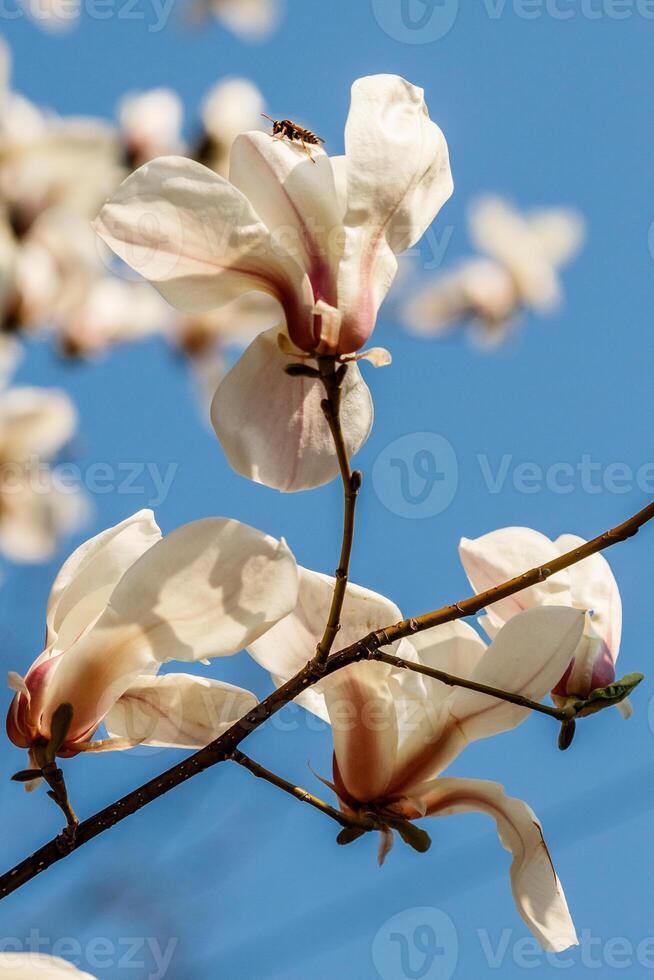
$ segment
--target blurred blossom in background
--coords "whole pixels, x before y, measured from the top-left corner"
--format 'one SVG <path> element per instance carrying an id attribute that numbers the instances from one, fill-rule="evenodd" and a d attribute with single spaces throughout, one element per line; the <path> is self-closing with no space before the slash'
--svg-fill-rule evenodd
<path id="1" fill-rule="evenodd" d="M 422 241 L 403 260 L 393 297 L 381 310 L 374 341 L 392 352 L 393 366 L 365 374 L 374 396 L 376 423 L 356 462 L 364 473 L 352 579 L 395 600 L 408 615 L 463 597 L 470 589 L 457 557 L 458 543 L 504 527 L 537 527 L 552 541 L 569 532 L 590 538 L 645 504 L 642 489 L 583 480 L 556 494 L 543 482 L 510 479 L 524 465 L 561 466 L 589 457 L 599 469 L 654 465 L 650 431 L 654 265 L 647 238 L 652 219 L 652 23 L 633 5 L 622 19 L 578 5 L 570 17 L 522 16 L 520 4 L 414 4 L 409 17 L 401 0 L 332 5 L 314 0 L 129 0 L 18 0 L 0 13 L 0 317 L 5 338 L 0 346 L 0 649 L 3 669 L 25 672 L 43 647 L 42 618 L 55 571 L 76 545 L 149 504 L 153 491 L 142 473 L 172 474 L 155 515 L 164 532 L 197 518 L 226 514 L 287 540 L 301 565 L 332 573 L 340 535 L 340 490 L 334 484 L 289 498 L 240 478 L 230 468 L 208 424 L 208 404 L 218 382 L 250 340 L 280 322 L 276 301 L 252 292 L 209 314 L 180 315 L 105 248 L 89 227 L 104 201 L 133 169 L 158 156 L 181 153 L 228 177 L 230 148 L 239 132 L 270 127 L 260 114 L 294 119 L 323 136 L 330 156 L 340 155 L 352 81 L 369 73 L 398 73 L 420 87 L 449 144 L 456 191 Z M 100 838 L 4 902 L 0 948 L 61 956 L 93 976 L 301 980 L 339 976 L 401 980 L 411 976 L 524 976 L 528 932 L 514 912 L 505 855 L 487 818 L 437 822 L 427 856 L 397 847 L 379 871 L 372 837 L 338 849 L 332 824 L 227 764 L 191 782 Z M 560 959 L 534 953 L 540 976 L 556 976 L 563 963 L 613 978 L 619 942 L 636 975 L 647 975 L 652 928 L 649 877 L 654 748 L 645 693 L 634 697 L 634 717 L 622 727 L 608 711 L 577 735 L 573 752 L 560 758 L 548 718 L 532 718 L 510 739 L 475 743 L 450 773 L 496 780 L 537 810 L 583 943 Z M 320 720 L 292 705 L 247 743 L 252 756 L 317 793 L 332 767 L 331 737 Z M 124 755 L 81 756 L 66 774 L 77 810 L 84 817 L 183 756 L 179 750 L 139 747 Z M 59 829 L 59 815 L 43 793 L 27 795 L 8 779 L 24 762 L 22 752 L 4 745 L 2 865 L 8 867 Z M 637 670 L 649 645 L 651 549 L 623 547 L 609 557 L 625 603 L 620 666 Z M 191 664 L 188 672 L 266 694 L 271 680 L 239 653 L 215 667 Z M 447 491 L 446 506 L 424 506 L 433 491 Z M 606 875 L 620 900 L 606 902 Z M 481 344 L 468 345 L 462 326 L 471 328 Z"/>

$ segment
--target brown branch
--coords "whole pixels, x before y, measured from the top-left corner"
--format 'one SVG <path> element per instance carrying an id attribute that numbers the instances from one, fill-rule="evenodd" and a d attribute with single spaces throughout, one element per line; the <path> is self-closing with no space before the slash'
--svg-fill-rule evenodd
<path id="1" fill-rule="evenodd" d="M 362 477 L 359 471 L 352 471 L 342 428 L 340 414 L 342 395 L 342 382 L 348 369 L 347 365 L 338 365 L 333 357 L 318 358 L 320 375 L 327 397 L 322 402 L 322 409 L 333 439 L 344 491 L 343 532 L 339 564 L 335 574 L 335 585 L 327 623 L 321 640 L 317 648 L 315 659 L 316 664 L 324 663 L 331 651 L 340 627 L 340 619 L 345 598 L 348 580 L 354 533 L 356 503 L 361 484 Z"/>
<path id="2" fill-rule="evenodd" d="M 379 829 L 379 825 L 373 818 L 355 815 L 350 816 L 333 807 L 302 788 L 297 786 L 265 768 L 237 749 L 232 755 L 232 759 L 255 776 L 268 782 L 292 796 L 296 799 L 313 807 L 331 818 L 345 828 L 353 828 L 365 831 Z"/>
<path id="3" fill-rule="evenodd" d="M 73 851 L 197 774 L 232 757 L 239 744 L 253 731 L 320 679 L 354 662 L 374 658 L 379 648 L 402 638 L 452 620 L 474 615 L 484 607 L 546 579 L 553 574 L 634 535 L 646 523 L 654 517 L 654 502 L 624 523 L 548 564 L 525 573 L 488 591 L 419 617 L 407 620 L 371 633 L 351 646 L 331 655 L 325 664 L 317 665 L 311 662 L 212 743 L 79 824 L 73 843 L 59 835 L 0 877 L 0 900 L 10 894 Z"/>

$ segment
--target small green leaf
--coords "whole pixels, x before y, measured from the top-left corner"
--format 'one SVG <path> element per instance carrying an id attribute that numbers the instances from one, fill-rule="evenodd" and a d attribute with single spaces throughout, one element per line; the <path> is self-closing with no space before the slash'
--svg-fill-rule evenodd
<path id="1" fill-rule="evenodd" d="M 42 771 L 39 769 L 28 769 L 26 770 L 18 771 L 11 776 L 11 780 L 19 782 L 28 782 L 42 777 Z"/>
<path id="2" fill-rule="evenodd" d="M 67 737 L 72 722 L 73 714 L 73 708 L 71 704 L 66 702 L 58 706 L 52 716 L 51 725 L 51 737 L 45 751 L 46 761 L 50 763 L 54 762 L 57 753 Z"/>
<path id="3" fill-rule="evenodd" d="M 644 677 L 642 673 L 630 673 L 621 679 L 603 688 L 599 688 L 590 693 L 588 698 L 582 701 L 579 711 L 580 716 L 590 715 L 610 706 L 617 705 L 630 695 L 635 688 L 640 684 Z"/>
<path id="4" fill-rule="evenodd" d="M 338 835 L 336 839 L 337 844 L 344 846 L 354 842 L 355 841 L 365 834 L 365 830 L 354 827 L 345 827 Z"/>

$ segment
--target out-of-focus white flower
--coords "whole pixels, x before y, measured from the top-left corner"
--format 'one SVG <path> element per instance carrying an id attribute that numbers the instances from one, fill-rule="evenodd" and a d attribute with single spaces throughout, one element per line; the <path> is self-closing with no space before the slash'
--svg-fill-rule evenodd
<path id="1" fill-rule="evenodd" d="M 121 101 L 117 112 L 125 147 L 126 160 L 130 169 L 138 167 L 155 157 L 184 151 L 184 144 L 181 134 L 183 111 L 181 100 L 176 92 L 168 88 L 156 88 L 144 92 L 128 94 Z"/>
<path id="2" fill-rule="evenodd" d="M 334 788 L 345 813 L 375 813 L 385 827 L 379 854 L 382 861 L 392 842 L 391 827 L 399 821 L 471 811 L 486 813 L 495 820 L 502 845 L 514 855 L 510 873 L 515 901 L 520 914 L 544 948 L 559 951 L 577 943 L 566 901 L 534 813 L 524 802 L 507 796 L 499 784 L 480 780 L 445 777 L 441 774 L 471 742 L 515 728 L 528 717 L 530 710 L 474 691 L 453 687 L 404 669 L 369 662 L 354 664 L 332 674 L 297 699 L 305 707 L 331 722 L 334 741 Z M 526 611 L 506 624 L 488 648 L 473 628 L 459 620 L 418 634 L 391 647 L 401 658 L 538 701 L 549 692 L 569 663 L 583 633 L 584 613 L 570 608 L 551 606 Z M 247 649 L 257 662 L 270 672 L 279 687 L 307 662 L 319 641 L 333 595 L 334 579 L 300 568 L 300 587 L 297 608 Z M 400 610 L 384 596 L 348 584 L 338 640 L 343 648 L 371 632 L 403 619 Z"/>
<path id="3" fill-rule="evenodd" d="M 233 467 L 241 474 L 286 492 L 316 486 L 331 480 L 338 472 L 331 437 L 321 409 L 322 390 L 319 381 L 289 377 L 284 370 L 292 356 L 353 353 L 363 346 L 374 329 L 377 313 L 397 270 L 396 256 L 417 241 L 453 191 L 447 147 L 442 131 L 430 120 L 422 91 L 398 76 L 384 75 L 359 79 L 353 86 L 351 107 L 345 131 L 346 156 L 331 159 L 318 147 L 310 160 L 301 145 L 256 132 L 237 137 L 232 149 L 229 183 L 196 163 L 176 157 L 152 161 L 128 178 L 101 212 L 95 227 L 108 245 L 182 311 L 195 315 L 218 307 L 255 288 L 275 297 L 285 315 L 280 327 L 259 336 L 219 386 L 212 412 L 214 427 Z M 355 363 L 350 364 L 346 377 L 341 417 L 348 452 L 354 453 L 366 439 L 372 423 L 371 398 Z M 278 344 L 278 333 L 287 334 L 283 351 Z"/>
<path id="4" fill-rule="evenodd" d="M 487 257 L 463 260 L 452 272 L 445 273 L 432 284 L 417 292 L 404 306 L 403 319 L 408 328 L 420 334 L 434 335 L 462 321 L 469 320 L 479 329 L 483 340 L 491 344 L 503 339 L 518 314 L 525 309 L 549 314 L 559 306 L 562 296 L 558 270 L 580 250 L 584 235 L 583 221 L 576 212 L 562 208 L 536 210 L 523 215 L 499 198 L 489 197 L 478 202 L 470 212 L 471 237 L 477 247 Z"/>
<path id="5" fill-rule="evenodd" d="M 52 555 L 61 537 L 78 529 L 87 515 L 86 501 L 77 488 L 62 485 L 48 463 L 72 437 L 77 425 L 77 414 L 66 393 L 53 390 L 17 386 L 0 393 L 0 551 L 14 561 L 35 562 L 46 560 Z"/>
<path id="6" fill-rule="evenodd" d="M 59 324 L 57 334 L 62 352 L 70 356 L 91 357 L 105 352 L 108 348 L 125 343 L 134 342 L 155 334 L 169 334 L 172 320 L 170 308 L 162 299 L 145 284 L 128 282 L 112 276 L 105 276 L 94 281 L 85 296 Z"/>
<path id="7" fill-rule="evenodd" d="M 277 27 L 281 17 L 281 7 L 283 0 L 193 0 L 192 11 L 195 17 L 212 14 L 230 30 L 243 39 L 250 41 L 262 40 L 271 35 Z"/>
<path id="8" fill-rule="evenodd" d="M 20 0 L 22 6 L 32 19 L 35 24 L 44 30 L 56 33 L 60 33 L 75 27 L 79 19 L 81 10 L 81 0 Z"/>
<path id="9" fill-rule="evenodd" d="M 584 632 L 574 656 L 552 691 L 553 699 L 562 706 L 570 699 L 577 700 L 586 698 L 595 690 L 613 683 L 616 677 L 615 663 L 619 654 L 622 624 L 622 607 L 619 589 L 608 562 L 602 554 L 596 554 L 548 578 L 544 581 L 490 606 L 481 622 L 489 636 L 494 636 L 504 623 L 525 609 L 543 605 L 566 605 L 585 612 Z M 472 586 L 476 592 L 485 591 L 513 578 L 532 568 L 542 566 L 586 543 L 582 538 L 567 533 L 553 541 L 538 531 L 525 527 L 507 527 L 488 533 L 476 539 L 461 539 L 459 550 L 462 563 Z M 625 700 L 617 706 L 625 718 L 631 713 L 629 702 Z"/>
<path id="10" fill-rule="evenodd" d="M 232 655 L 257 638 L 294 608 L 298 594 L 296 563 L 286 544 L 234 520 L 211 518 L 187 524 L 163 538 L 151 511 L 143 511 L 87 541 L 70 556 L 55 579 L 48 601 L 46 647 L 23 678 L 11 673 L 9 681 L 16 694 L 9 709 L 7 728 L 11 741 L 33 754 L 52 737 L 52 717 L 62 703 L 72 706 L 72 722 L 57 753 L 64 758 L 83 752 L 126 748 L 136 744 L 201 748 L 258 703 L 253 693 L 222 682 L 185 674 L 156 675 L 161 665 L 174 660 L 191 662 Z M 110 738 L 97 742 L 91 740 L 103 720 Z"/>
<path id="11" fill-rule="evenodd" d="M 195 158 L 222 176 L 228 177 L 231 147 L 237 136 L 245 132 L 261 128 L 261 114 L 265 106 L 263 97 L 255 85 L 246 79 L 240 78 L 233 78 L 219 82 L 209 92 L 202 103 L 201 114 L 204 133 L 203 140 Z"/>
<path id="12" fill-rule="evenodd" d="M 74 980 L 79 977 L 83 980 L 95 980 L 94 976 L 86 972 L 80 970 L 72 964 L 60 958 L 45 954 L 30 952 L 5 952 L 0 954 L 0 980 Z"/>

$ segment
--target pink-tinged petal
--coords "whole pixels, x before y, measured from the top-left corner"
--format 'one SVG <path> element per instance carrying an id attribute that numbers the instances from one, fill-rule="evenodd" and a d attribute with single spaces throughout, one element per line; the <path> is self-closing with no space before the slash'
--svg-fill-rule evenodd
<path id="1" fill-rule="evenodd" d="M 321 408 L 324 391 L 318 379 L 288 376 L 283 368 L 292 361 L 279 349 L 277 328 L 265 332 L 255 339 L 220 384 L 213 401 L 211 415 L 214 428 L 231 466 L 241 475 L 270 487 L 286 492 L 310 489 L 329 482 L 339 474 L 331 435 Z M 356 453 L 366 440 L 372 427 L 373 411 L 370 393 L 356 365 L 350 365 L 343 384 L 341 419 L 346 442 L 350 455 Z"/>
<path id="2" fill-rule="evenodd" d="M 17 387 L 0 394 L 0 459 L 6 463 L 29 461 L 33 456 L 47 460 L 59 451 L 72 437 L 77 426 L 77 414 L 71 401 L 64 392 L 28 387 Z"/>
<path id="3" fill-rule="evenodd" d="M 313 327 L 313 295 L 308 278 L 298 264 L 273 239 L 245 196 L 228 182 L 200 164 L 180 157 L 161 157 L 141 167 L 125 180 L 102 210 L 95 223 L 96 231 L 119 256 L 140 274 L 151 281 L 171 304 L 188 313 L 202 313 L 229 302 L 248 290 L 259 289 L 274 296 L 284 308 L 289 328 L 298 333 L 310 333 Z"/>
<path id="4" fill-rule="evenodd" d="M 102 611 L 108 602 L 112 592 L 124 574 L 139 557 L 161 539 L 161 532 L 156 523 L 152 511 L 146 509 L 136 513 L 122 522 L 100 533 L 83 544 L 67 559 L 58 573 L 51 590 L 47 609 L 48 645 L 59 636 L 59 649 L 67 647 Z"/>
<path id="5" fill-rule="evenodd" d="M 307 273 L 311 282 L 315 301 L 323 300 L 331 307 L 337 306 L 337 267 L 343 252 L 344 236 L 341 206 L 338 199 L 330 160 L 320 148 L 311 147 L 314 164 L 309 160 L 301 144 L 273 138 L 267 134 L 253 132 L 239 137 L 233 145 L 230 163 L 230 180 L 248 199 L 276 241 Z M 317 349 L 319 339 L 308 320 L 289 324 L 290 338 L 302 349 L 310 351 Z"/>
<path id="6" fill-rule="evenodd" d="M 422 787 L 422 795 L 429 816 L 444 816 L 467 812 L 483 812 L 494 819 L 502 846 L 513 856 L 510 872 L 513 895 L 518 911 L 543 948 L 549 951 L 560 952 L 577 944 L 577 937 L 564 894 L 545 843 L 541 826 L 531 808 L 522 801 L 507 796 L 502 786 L 492 782 L 468 779 L 442 778 Z"/>
<path id="7" fill-rule="evenodd" d="M 479 660 L 469 676 L 478 683 L 539 701 L 553 688 L 572 658 L 583 631 L 584 614 L 568 607 L 544 607 L 529 610 L 513 618 L 501 629 L 493 643 Z M 413 786 L 442 772 L 470 742 L 517 727 L 528 715 L 530 710 L 489 695 L 461 688 L 453 688 L 450 695 L 432 716 L 432 733 L 425 725 L 426 737 L 411 742 L 412 754 L 405 753 L 391 786 L 393 795 L 413 795 Z"/>
<path id="8" fill-rule="evenodd" d="M 111 738 L 123 738 L 135 743 L 167 747 L 200 748 L 208 744 L 256 706 L 257 698 L 249 691 L 220 681 L 184 674 L 168 674 L 164 676 L 146 676 L 141 678 L 122 695 L 105 718 L 105 724 Z"/>
<path id="9" fill-rule="evenodd" d="M 335 673 L 324 687 L 325 701 L 332 729 L 335 759 L 334 774 L 336 784 L 346 799 L 362 803 L 375 801 L 384 797 L 393 777 L 397 758 L 398 740 L 397 716 L 393 691 L 388 682 L 388 669 L 380 663 L 363 663 L 349 666 Z"/>
<path id="10" fill-rule="evenodd" d="M 418 240 L 451 194 L 453 188 L 446 142 L 440 130 L 429 118 L 422 91 L 398 76 L 378 75 L 360 79 L 353 85 L 351 107 L 345 131 L 347 175 L 346 246 L 339 277 L 339 307 L 344 315 L 338 349 L 342 353 L 355 351 L 364 344 L 373 330 L 377 311 L 390 287 L 397 268 L 395 254 L 404 251 Z"/>
<path id="11" fill-rule="evenodd" d="M 481 593 L 538 566 L 545 565 L 559 555 L 558 549 L 546 536 L 530 528 L 522 527 L 508 527 L 491 532 L 476 539 L 462 538 L 459 547 L 460 558 L 472 587 L 476 593 Z M 493 604 L 488 607 L 487 614 L 492 624 L 497 627 L 524 610 L 542 605 L 572 605 L 572 600 L 568 570 L 564 570 L 542 582 Z"/>
<path id="12" fill-rule="evenodd" d="M 94 980 L 93 975 L 80 970 L 70 963 L 58 957 L 32 952 L 2 952 L 0 956 L 0 980 L 76 980 Z"/>
<path id="13" fill-rule="evenodd" d="M 594 631 L 603 639 L 611 654 L 613 661 L 617 660 L 620 646 L 622 626 L 622 605 L 618 585 L 608 562 L 602 554 L 596 554 L 568 568 L 573 606 L 577 608 L 588 610 Z M 554 546 L 561 555 L 585 544 L 586 540 L 570 533 L 555 539 Z"/>
<path id="14" fill-rule="evenodd" d="M 112 593 L 108 606 L 91 629 L 64 653 L 47 687 L 47 700 L 43 710 L 45 728 L 52 713 L 61 702 L 71 702 L 74 710 L 72 739 L 88 738 L 111 707 L 142 674 L 153 673 L 158 664 L 172 660 L 200 661 L 206 658 L 233 654 L 253 641 L 294 608 L 297 598 L 297 569 L 287 545 L 239 522 L 215 518 L 184 525 L 151 547 L 126 572 Z"/>

